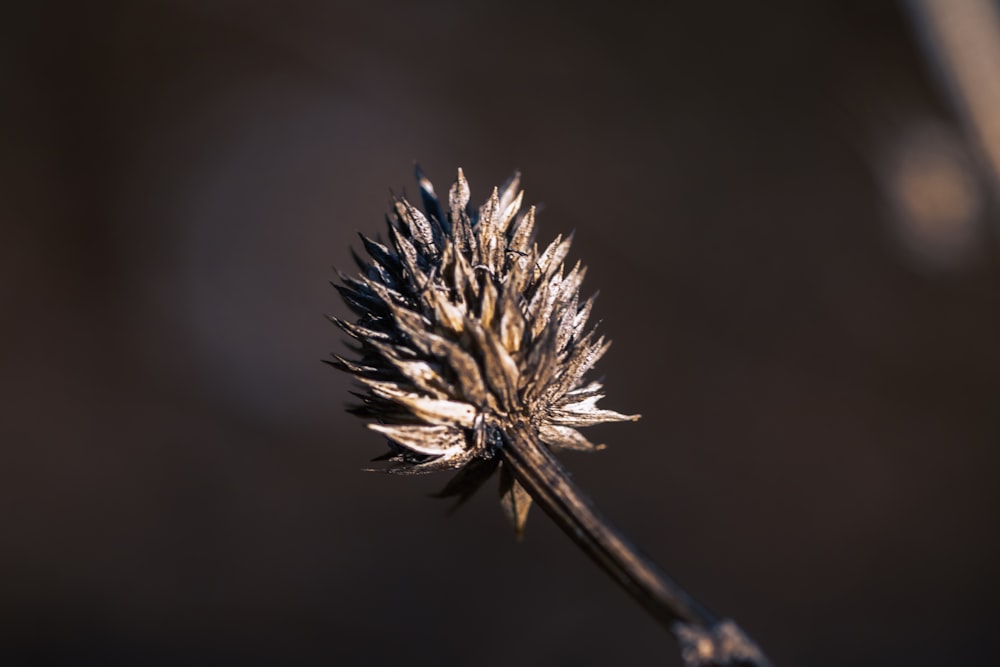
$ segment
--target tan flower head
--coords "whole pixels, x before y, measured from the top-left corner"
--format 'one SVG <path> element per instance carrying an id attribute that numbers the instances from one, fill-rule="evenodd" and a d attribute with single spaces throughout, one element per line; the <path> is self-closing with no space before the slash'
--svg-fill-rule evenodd
<path id="1" fill-rule="evenodd" d="M 417 167 L 423 211 L 401 196 L 393 198 L 388 220 L 388 239 L 382 242 L 361 236 L 368 258 L 354 255 L 362 273 L 356 278 L 343 275 L 337 288 L 358 319 L 355 323 L 332 318 L 356 343 L 357 360 L 335 356 L 334 365 L 353 374 L 364 387 L 354 413 L 377 420 L 369 426 L 387 437 L 391 451 L 382 458 L 389 473 L 420 473 L 446 469 L 462 469 L 440 494 L 465 499 L 500 466 L 502 505 L 520 533 L 530 500 L 496 456 L 512 424 L 529 424 L 549 449 L 598 450 L 578 429 L 593 424 L 639 418 L 596 407 L 603 394 L 601 383 L 583 379 L 610 345 L 587 324 L 594 298 L 580 301 L 579 291 L 586 270 L 578 263 L 567 272 L 564 264 L 572 238 L 559 236 L 541 251 L 535 241 L 535 207 L 521 212 L 520 176 L 516 173 L 477 210 L 469 206 L 470 188 L 460 168 L 448 195 L 447 210 L 441 205 L 433 186 Z"/>

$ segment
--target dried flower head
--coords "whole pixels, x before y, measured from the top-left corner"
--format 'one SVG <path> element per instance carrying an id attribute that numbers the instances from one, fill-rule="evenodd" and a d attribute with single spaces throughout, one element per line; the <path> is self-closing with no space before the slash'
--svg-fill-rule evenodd
<path id="1" fill-rule="evenodd" d="M 336 355 L 334 365 L 353 374 L 365 387 L 353 412 L 378 420 L 369 426 L 387 437 L 391 451 L 382 458 L 391 473 L 420 473 L 446 469 L 462 469 L 439 495 L 466 498 L 500 467 L 502 505 L 520 533 L 531 499 L 499 461 L 507 430 L 516 424 L 530 426 L 550 449 L 594 450 L 600 449 L 576 429 L 593 424 L 639 418 L 596 407 L 603 395 L 601 382 L 585 383 L 584 377 L 610 345 L 587 324 L 595 297 L 581 302 L 579 292 L 586 270 L 578 263 L 567 272 L 564 264 L 572 239 L 560 236 L 541 251 L 534 240 L 536 208 L 521 212 L 522 194 L 517 172 L 477 210 L 469 206 L 470 188 L 460 168 L 444 210 L 432 185 L 417 167 L 423 211 L 401 196 L 392 198 L 386 243 L 361 236 L 368 258 L 354 255 L 362 273 L 356 279 L 342 274 L 338 291 L 359 319 L 354 323 L 332 318 L 355 342 L 359 358 L 352 361 Z"/>
<path id="2" fill-rule="evenodd" d="M 588 451 L 599 449 L 577 430 L 586 425 L 639 418 L 598 408 L 603 385 L 583 378 L 610 345 L 587 324 L 594 298 L 580 302 L 579 291 L 585 271 L 578 262 L 568 273 L 564 265 L 571 239 L 558 237 L 541 252 L 534 240 L 535 208 L 520 212 L 522 197 L 517 173 L 476 211 L 469 206 L 469 187 L 460 168 L 449 194 L 446 215 L 431 184 L 417 168 L 423 212 L 403 197 L 394 197 L 388 217 L 388 242 L 361 237 L 369 258 L 355 257 L 362 274 L 356 278 L 343 275 L 338 290 L 359 319 L 354 323 L 332 318 L 355 342 L 359 359 L 349 360 L 336 355 L 334 365 L 353 374 L 364 387 L 354 412 L 378 420 L 370 427 L 388 437 L 390 452 L 381 458 L 391 473 L 419 473 L 445 469 L 461 469 L 439 495 L 465 499 L 499 468 L 502 507 L 520 536 L 531 501 L 537 502 L 574 542 L 679 640 L 685 664 L 703 666 L 742 665 L 770 667 L 769 662 L 733 622 L 716 616 L 652 563 L 605 519 L 574 483 L 549 450 L 571 449 Z"/>

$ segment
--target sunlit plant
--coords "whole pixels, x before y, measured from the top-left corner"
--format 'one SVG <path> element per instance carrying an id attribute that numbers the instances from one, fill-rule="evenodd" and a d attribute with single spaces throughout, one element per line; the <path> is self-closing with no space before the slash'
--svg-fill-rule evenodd
<path id="1" fill-rule="evenodd" d="M 390 451 L 379 459 L 389 473 L 414 474 L 457 469 L 440 494 L 465 500 L 495 473 L 499 473 L 501 504 L 518 535 L 522 535 L 530 504 L 537 503 L 574 541 L 677 637 L 688 665 L 768 665 L 763 655 L 732 621 L 717 618 L 643 556 L 594 509 L 550 452 L 568 449 L 590 451 L 601 449 L 578 430 L 597 423 L 635 420 L 639 417 L 597 407 L 604 394 L 602 384 L 586 376 L 610 345 L 588 322 L 595 298 L 581 299 L 580 290 L 586 271 L 579 262 L 566 269 L 571 240 L 560 236 L 544 247 L 536 244 L 536 208 L 523 209 L 519 173 L 513 176 L 478 208 L 470 207 L 470 188 L 460 168 L 444 207 L 431 183 L 417 168 L 422 210 L 402 196 L 393 198 L 384 242 L 361 235 L 367 257 L 354 254 L 361 274 L 342 277 L 337 288 L 357 320 L 332 319 L 353 340 L 354 358 L 334 355 L 333 365 L 352 374 L 362 386 L 353 412 L 374 420 L 369 427 L 386 437 Z"/>

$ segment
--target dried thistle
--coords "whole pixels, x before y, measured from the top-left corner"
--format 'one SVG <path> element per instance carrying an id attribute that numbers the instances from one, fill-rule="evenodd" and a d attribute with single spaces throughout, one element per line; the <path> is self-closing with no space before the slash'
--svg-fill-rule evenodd
<path id="1" fill-rule="evenodd" d="M 590 451 L 600 449 L 576 429 L 598 423 L 639 419 L 637 415 L 626 415 L 596 407 L 603 394 L 600 382 L 584 383 L 584 376 L 611 345 L 587 325 L 595 297 L 582 301 L 579 290 L 587 270 L 578 263 L 567 272 L 564 264 L 572 239 L 560 236 L 541 251 L 535 240 L 535 207 L 522 212 L 518 173 L 476 210 L 469 205 L 470 191 L 461 169 L 450 192 L 446 216 L 430 181 L 417 169 L 424 213 L 401 196 L 394 197 L 388 220 L 389 244 L 361 237 L 370 258 L 355 257 L 362 273 L 357 279 L 344 275 L 338 290 L 359 319 L 356 323 L 333 320 L 360 345 L 358 361 L 336 357 L 335 365 L 349 371 L 366 387 L 356 413 L 379 420 L 369 426 L 389 438 L 388 472 L 411 474 L 461 468 L 439 495 L 466 498 L 500 467 L 502 505 L 518 533 L 522 532 L 531 498 L 503 466 L 497 453 L 514 423 L 529 425 L 548 448 Z"/>
<path id="2" fill-rule="evenodd" d="M 499 469 L 501 505 L 519 536 L 534 499 L 574 541 L 679 639 L 688 665 L 767 665 L 766 659 L 732 621 L 718 619 L 646 559 L 591 506 L 549 450 L 600 450 L 577 429 L 590 425 L 639 418 L 596 407 L 604 396 L 601 382 L 585 382 L 585 376 L 611 344 L 587 325 L 595 297 L 580 301 L 580 289 L 586 270 L 578 263 L 567 272 L 564 265 L 572 238 L 559 236 L 541 251 L 535 241 L 535 207 L 521 212 L 522 196 L 517 172 L 477 210 L 470 206 L 470 188 L 461 170 L 449 192 L 447 212 L 418 166 L 422 211 L 402 196 L 392 197 L 387 243 L 361 236 L 368 258 L 354 255 L 361 272 L 357 278 L 341 274 L 342 285 L 335 286 L 358 319 L 355 323 L 331 318 L 354 342 L 357 360 L 334 355 L 333 365 L 352 374 L 364 387 L 352 412 L 377 420 L 369 427 L 386 436 L 391 451 L 380 458 L 387 472 L 409 474 L 460 469 L 439 495 L 464 501 Z"/>

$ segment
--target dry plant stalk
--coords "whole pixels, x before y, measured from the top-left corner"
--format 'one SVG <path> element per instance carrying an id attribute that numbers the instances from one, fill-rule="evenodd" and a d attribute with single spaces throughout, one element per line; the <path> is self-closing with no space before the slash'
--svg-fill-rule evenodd
<path id="1" fill-rule="evenodd" d="M 600 449 L 577 429 L 598 423 L 639 419 L 596 406 L 604 396 L 601 383 L 583 379 L 611 344 L 587 325 L 595 297 L 582 301 L 579 292 L 586 271 L 579 262 L 567 272 L 564 264 L 572 239 L 559 236 L 541 251 L 535 240 L 535 208 L 521 211 L 520 176 L 516 173 L 477 210 L 470 206 L 470 188 L 460 168 L 448 195 L 447 212 L 418 166 L 422 211 L 401 196 L 392 198 L 387 243 L 361 236 L 368 258 L 354 255 L 361 272 L 358 277 L 343 275 L 337 289 L 359 320 L 352 322 L 331 318 L 354 341 L 356 360 L 334 355 L 333 365 L 352 374 L 364 387 L 352 412 L 376 420 L 370 427 L 387 437 L 390 451 L 379 459 L 388 473 L 408 474 L 458 469 L 439 495 L 464 501 L 495 473 L 499 471 L 501 506 L 520 537 L 532 502 L 539 505 L 592 558 L 661 623 L 675 633 L 687 665 L 768 665 L 766 658 L 732 621 L 720 620 L 662 572 L 603 518 L 574 484 L 550 451 L 567 449 L 589 451 Z"/>

